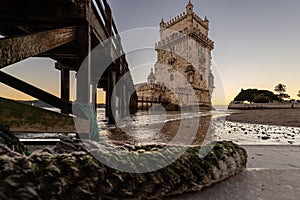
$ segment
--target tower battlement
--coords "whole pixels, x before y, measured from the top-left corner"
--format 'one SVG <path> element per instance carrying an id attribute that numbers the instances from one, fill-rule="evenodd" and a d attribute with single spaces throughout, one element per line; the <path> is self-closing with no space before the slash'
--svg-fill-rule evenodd
<path id="1" fill-rule="evenodd" d="M 184 12 L 178 15 L 174 18 L 166 22 L 162 19 L 160 23 L 160 36 L 161 40 L 167 40 L 171 38 L 169 37 L 173 37 L 171 32 L 169 31 L 171 30 L 185 34 L 191 34 L 196 35 L 198 39 L 202 38 L 203 42 L 210 46 L 211 49 L 213 49 L 213 42 L 208 38 L 209 26 L 209 21 L 206 16 L 204 19 L 203 19 L 193 11 L 193 5 L 190 1 L 186 7 L 186 12 Z"/>
<path id="2" fill-rule="evenodd" d="M 166 29 L 173 27 L 171 26 L 177 23 L 182 20 L 186 19 L 188 16 L 189 15 L 184 12 L 179 15 L 166 22 L 162 21 L 164 23 L 160 24 L 162 25 L 161 28 Z M 194 19 L 200 24 L 207 29 L 209 29 L 209 21 L 205 16 L 204 20 L 199 16 L 195 13 L 193 13 L 193 19 Z"/>
<path id="3" fill-rule="evenodd" d="M 187 36 L 193 37 L 196 41 L 197 40 L 204 45 L 208 46 L 212 51 L 214 48 L 214 42 L 208 37 L 202 33 L 198 31 L 194 28 L 193 30 L 185 33 L 176 32 L 169 36 L 156 43 L 155 44 L 155 48 L 164 48 L 164 46 L 168 46 L 169 45 L 173 42 L 180 40 L 186 39 L 186 35 Z"/>

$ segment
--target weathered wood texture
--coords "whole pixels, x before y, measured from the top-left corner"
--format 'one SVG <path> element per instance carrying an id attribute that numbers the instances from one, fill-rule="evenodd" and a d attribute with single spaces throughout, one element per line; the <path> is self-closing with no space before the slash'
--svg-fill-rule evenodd
<path id="1" fill-rule="evenodd" d="M 16 0 L 6 0 L 1 3 L 0 12 L 0 34 L 6 37 L 0 40 L 0 69 L 30 57 L 49 57 L 62 64 L 55 67 L 62 71 L 61 96 L 62 100 L 43 91 L 6 74 L 0 74 L 0 78 L 2 82 L 31 96 L 35 97 L 63 110 L 64 114 L 69 111 L 69 104 L 64 103 L 69 100 L 69 71 L 72 70 L 79 72 L 79 68 L 86 57 L 91 50 L 108 39 L 111 39 L 111 45 L 107 52 L 99 52 L 99 63 L 89 63 L 83 78 L 79 75 L 77 81 L 83 84 L 76 85 L 80 91 L 78 100 L 84 102 L 90 102 L 91 95 L 89 93 L 90 84 L 102 87 L 104 91 L 109 91 L 107 97 L 109 103 L 116 96 L 120 98 L 121 95 L 117 94 L 112 97 L 112 75 L 114 72 L 114 83 L 118 82 L 119 80 L 129 69 L 122 46 L 121 39 L 112 16 L 112 11 L 107 0 L 28 0 L 24 1 Z M 134 87 L 130 74 L 125 84 L 127 93 L 131 94 Z M 101 65 L 102 59 L 106 60 L 119 58 L 111 61 L 112 64 L 108 66 Z M 137 95 L 133 94 L 130 101 L 131 108 L 135 101 L 137 105 Z M 107 67 L 107 70 L 103 73 L 98 72 Z M 91 68 L 90 65 L 96 66 Z M 96 91 L 94 87 L 93 92 Z"/>
<path id="2" fill-rule="evenodd" d="M 38 27 L 43 24 L 52 25 L 58 25 L 67 24 L 74 24 L 77 20 L 85 18 L 86 12 L 85 5 L 87 1 L 80 0 L 76 0 L 76 2 L 72 2 L 71 0 L 28 0 L 24 1 L 18 0 L 6 0 L 1 2 L 0 13 L 0 25 L 15 25 L 22 26 L 24 25 L 29 26 L 34 29 L 34 24 Z"/>
<path id="3" fill-rule="evenodd" d="M 20 61 L 30 57 L 34 56 L 60 46 L 70 42 L 76 39 L 76 27 L 67 27 L 64 28 L 33 34 L 17 37 L 0 39 L 0 68 L 2 68 Z"/>

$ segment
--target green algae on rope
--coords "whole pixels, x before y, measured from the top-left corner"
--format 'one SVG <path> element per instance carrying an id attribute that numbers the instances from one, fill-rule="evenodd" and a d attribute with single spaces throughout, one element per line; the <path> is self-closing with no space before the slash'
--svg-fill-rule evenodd
<path id="1" fill-rule="evenodd" d="M 93 157 L 88 152 L 74 152 L 70 154 L 55 154 L 43 153 L 39 154 L 35 153 L 28 157 L 21 155 L 11 157 L 5 156 L 0 156 L 0 175 L 1 179 L 0 186 L 1 193 L 0 198 L 33 198 L 40 199 L 71 198 L 78 199 L 82 198 L 97 199 L 101 198 L 106 199 L 157 199 L 167 196 L 179 194 L 186 192 L 199 191 L 204 187 L 207 187 L 234 175 L 246 167 L 247 158 L 247 154 L 245 150 L 232 142 L 223 141 L 225 142 L 217 142 L 212 150 L 203 159 L 199 154 L 200 146 L 189 147 L 185 153 L 178 159 L 168 166 L 156 171 L 145 173 L 128 173 L 113 169 L 101 163 Z M 155 153 L 160 146 L 155 150 L 153 145 L 149 146 L 142 146 L 137 150 L 132 150 L 137 156 L 146 153 Z"/>

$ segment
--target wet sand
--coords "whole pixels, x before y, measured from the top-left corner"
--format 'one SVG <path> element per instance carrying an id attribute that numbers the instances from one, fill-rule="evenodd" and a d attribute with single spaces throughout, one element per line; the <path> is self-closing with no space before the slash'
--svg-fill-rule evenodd
<path id="1" fill-rule="evenodd" d="M 106 131 L 103 139 L 107 138 L 107 140 L 113 143 L 125 143 L 135 145 L 135 144 L 164 143 L 169 143 L 187 145 L 201 145 L 206 137 L 209 131 L 209 127 L 211 122 L 211 114 L 206 116 L 202 116 L 198 118 L 175 120 L 168 121 L 163 124 L 150 124 L 146 126 L 139 126 L 138 136 L 131 133 L 138 127 L 128 127 L 124 129 L 117 128 Z"/>
<path id="2" fill-rule="evenodd" d="M 207 188 L 200 192 L 188 193 L 165 199 L 168 200 L 186 200 L 184 199 L 195 200 L 202 199 L 213 200 L 217 199 L 221 200 L 236 200 L 243 199 L 247 200 L 260 199 L 264 200 L 271 199 L 279 200 L 284 199 L 295 200 L 299 200 L 300 190 L 299 186 L 300 178 L 300 166 L 298 157 L 300 152 L 299 146 L 273 145 L 248 145 L 242 147 L 246 149 L 248 157 L 247 169 L 233 177 L 216 184 L 211 187 Z"/>
<path id="3" fill-rule="evenodd" d="M 234 111 L 231 115 L 226 117 L 226 121 L 245 123 L 255 124 L 274 125 L 283 126 L 296 127 L 300 127 L 300 109 L 263 109 L 261 110 L 242 110 Z"/>

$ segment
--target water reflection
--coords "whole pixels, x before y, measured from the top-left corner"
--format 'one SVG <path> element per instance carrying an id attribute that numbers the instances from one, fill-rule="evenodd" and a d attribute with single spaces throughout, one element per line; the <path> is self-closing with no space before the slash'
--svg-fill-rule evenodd
<path id="1" fill-rule="evenodd" d="M 104 110 L 99 110 L 98 115 L 98 124 L 101 130 L 100 131 L 101 139 L 112 142 L 120 142 L 132 144 L 165 143 L 170 143 L 176 136 L 176 144 L 197 145 L 202 144 L 206 138 L 211 138 L 208 140 L 214 140 L 215 132 L 211 128 L 220 114 L 212 111 L 206 111 L 194 113 L 167 112 L 166 114 L 162 115 L 161 113 L 151 112 L 139 112 L 132 116 L 118 123 L 118 127 L 108 126 L 104 120 Z M 222 124 L 222 119 L 217 122 Z"/>

